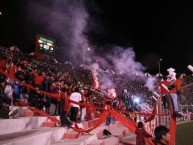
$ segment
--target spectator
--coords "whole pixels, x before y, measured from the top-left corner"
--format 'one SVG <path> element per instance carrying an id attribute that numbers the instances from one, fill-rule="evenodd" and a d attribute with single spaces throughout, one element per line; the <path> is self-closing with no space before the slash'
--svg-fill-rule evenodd
<path id="1" fill-rule="evenodd" d="M 13 101 L 13 86 L 9 83 L 7 82 L 4 89 L 4 93 L 6 94 L 6 100 L 10 100 L 7 102 L 10 102 L 6 104 L 12 105 Z"/>
<path id="2" fill-rule="evenodd" d="M 172 88 L 168 90 L 170 90 L 170 94 L 172 101 L 173 106 L 174 108 L 173 107 L 174 111 L 174 117 L 183 117 L 182 114 L 178 113 L 180 112 L 179 103 L 179 99 L 177 93 L 181 90 L 182 84 L 182 77 L 179 73 L 177 76 L 177 79 L 175 80 L 173 80 L 173 84 L 171 84 L 175 87 L 170 87 Z"/>
<path id="3" fill-rule="evenodd" d="M 166 88 L 171 84 L 169 83 L 171 82 L 167 81 L 167 77 L 165 76 L 164 75 L 162 79 L 164 80 L 162 80 L 158 83 L 158 87 L 159 85 L 161 95 L 164 108 L 164 109 L 168 109 L 169 107 L 169 96 L 170 98 L 169 94 L 169 90 Z"/>
<path id="4" fill-rule="evenodd" d="M 111 115 L 108 115 L 106 119 L 105 125 L 106 124 L 108 127 L 111 123 L 111 119 L 112 119 Z M 111 102 L 109 101 L 107 101 L 105 106 L 105 110 L 111 109 Z"/>
<path id="5" fill-rule="evenodd" d="M 169 145 L 170 135 L 169 130 L 166 126 L 160 125 L 161 126 L 157 126 L 154 131 L 155 139 L 155 145 Z"/>
<path id="6" fill-rule="evenodd" d="M 152 134 L 151 136 L 149 133 L 148 134 L 144 128 L 144 126 L 142 122 L 138 122 L 138 125 L 136 131 L 135 129 L 136 139 L 136 145 L 145 145 L 145 141 L 144 137 L 147 137 L 152 138 Z"/>
<path id="7" fill-rule="evenodd" d="M 67 90 L 66 88 L 62 88 L 61 90 L 62 94 L 61 93 L 60 108 L 60 114 L 61 126 L 66 126 L 70 128 L 72 124 L 68 118 L 67 117 L 67 113 L 69 110 L 69 104 L 68 99 Z"/>
<path id="8" fill-rule="evenodd" d="M 3 103 L 1 99 L 0 102 L 0 118 L 4 119 L 8 119 L 9 118 L 9 114 L 10 110 L 6 107 L 3 106 Z"/>
<path id="9" fill-rule="evenodd" d="M 83 122 L 85 121 L 86 113 L 86 107 L 83 105 L 81 105 L 80 108 L 80 121 Z M 82 90 L 80 91 L 82 99 L 81 103 L 84 103 L 85 105 L 86 101 L 86 98 L 84 90 Z"/>
<path id="10" fill-rule="evenodd" d="M 78 112 L 80 108 L 81 107 L 77 104 L 73 103 L 71 103 L 71 116 L 70 117 L 71 121 L 76 122 L 77 122 L 77 118 Z M 74 91 L 70 96 L 70 100 L 74 101 L 78 103 L 82 100 L 81 95 L 79 92 L 79 89 L 77 88 L 75 88 Z"/>

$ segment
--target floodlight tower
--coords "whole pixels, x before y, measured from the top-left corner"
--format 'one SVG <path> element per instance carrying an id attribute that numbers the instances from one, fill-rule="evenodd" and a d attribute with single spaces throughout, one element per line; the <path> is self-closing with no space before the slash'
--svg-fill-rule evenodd
<path id="1" fill-rule="evenodd" d="M 158 61 L 158 68 L 159 78 L 161 75 L 161 62 L 162 60 L 161 57 Z"/>

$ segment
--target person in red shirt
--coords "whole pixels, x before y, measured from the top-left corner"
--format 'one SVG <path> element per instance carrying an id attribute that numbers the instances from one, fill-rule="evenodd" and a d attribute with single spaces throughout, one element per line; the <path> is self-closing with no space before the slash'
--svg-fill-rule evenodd
<path id="1" fill-rule="evenodd" d="M 182 86 L 182 82 L 183 76 L 182 74 L 177 74 L 176 76 L 176 80 L 174 80 L 173 85 L 174 87 L 171 88 L 169 92 L 171 97 L 173 106 L 174 114 L 175 117 L 183 117 L 183 115 L 178 112 L 180 112 L 179 103 L 178 94 L 181 90 Z"/>
<path id="2" fill-rule="evenodd" d="M 17 69 L 16 62 L 15 60 L 11 65 L 9 69 L 9 75 L 12 77 L 14 77 L 15 73 L 16 73 L 18 68 Z"/>
<path id="3" fill-rule="evenodd" d="M 65 87 L 61 89 L 61 93 L 60 106 L 60 114 L 61 126 L 68 126 L 66 127 L 70 128 L 72 124 L 70 120 L 68 119 L 67 114 L 70 108 L 70 104 L 68 100 L 67 87 L 66 89 Z"/>
<path id="4" fill-rule="evenodd" d="M 34 83 L 35 87 L 38 87 L 41 91 L 42 87 L 42 84 L 44 79 L 44 75 L 43 77 L 42 72 L 39 72 L 37 76 L 33 76 L 36 77 L 34 79 Z"/>
<path id="5" fill-rule="evenodd" d="M 158 85 L 160 89 L 160 91 L 162 98 L 163 105 L 165 109 L 168 109 L 169 107 L 169 90 L 166 88 L 171 84 L 169 83 L 171 82 L 167 81 L 167 77 L 165 76 L 163 76 L 162 79 L 158 84 Z"/>
<path id="6" fill-rule="evenodd" d="M 145 141 L 144 137 L 152 138 L 152 134 L 151 136 L 144 128 L 144 126 L 142 122 L 138 122 L 138 125 L 136 131 L 135 129 L 136 139 L 136 145 L 145 145 Z"/>

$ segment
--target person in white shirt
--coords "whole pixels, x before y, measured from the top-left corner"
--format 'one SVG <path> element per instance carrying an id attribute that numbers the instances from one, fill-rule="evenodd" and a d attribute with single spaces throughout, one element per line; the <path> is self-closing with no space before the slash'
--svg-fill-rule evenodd
<path id="1" fill-rule="evenodd" d="M 82 105 L 80 107 L 80 121 L 83 122 L 85 121 L 86 113 L 86 107 Z M 80 91 L 81 95 L 82 98 L 81 103 L 86 103 L 86 98 L 84 90 L 82 90 Z"/>
<path id="2" fill-rule="evenodd" d="M 72 103 L 71 104 L 71 111 L 70 120 L 74 122 L 77 122 L 77 116 L 80 106 L 78 104 Z M 78 88 L 75 88 L 74 92 L 70 95 L 70 100 L 74 101 L 78 103 L 82 100 L 82 98 Z"/>
<path id="3" fill-rule="evenodd" d="M 11 84 L 7 82 L 5 88 L 4 89 L 4 93 L 5 93 L 7 98 L 5 99 L 9 100 L 9 105 L 12 105 L 13 103 L 13 88 Z"/>

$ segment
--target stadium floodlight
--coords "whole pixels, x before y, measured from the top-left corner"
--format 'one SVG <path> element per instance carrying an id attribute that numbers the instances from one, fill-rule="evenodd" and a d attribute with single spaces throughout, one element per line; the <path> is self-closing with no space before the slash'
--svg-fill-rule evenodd
<path id="1" fill-rule="evenodd" d="M 88 46 L 87 51 L 90 51 L 92 49 L 89 47 Z"/>

